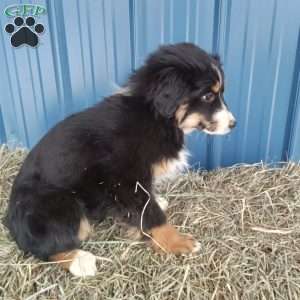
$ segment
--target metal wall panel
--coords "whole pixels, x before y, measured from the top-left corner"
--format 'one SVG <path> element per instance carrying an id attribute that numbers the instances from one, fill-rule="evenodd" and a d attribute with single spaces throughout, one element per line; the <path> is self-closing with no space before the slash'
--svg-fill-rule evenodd
<path id="1" fill-rule="evenodd" d="M 231 135 L 224 137 L 207 137 L 197 133 L 188 138 L 189 146 L 193 154 L 193 161 L 206 168 L 213 168 L 241 162 L 276 161 L 286 159 L 290 153 L 291 158 L 297 158 L 295 153 L 299 152 L 299 129 L 295 126 L 291 126 L 291 116 L 295 113 L 291 107 L 295 108 L 296 97 L 291 97 L 297 87 L 293 82 L 296 75 L 295 68 L 299 68 L 299 63 L 296 59 L 300 21 L 299 15 L 300 7 L 300 2 L 295 0 L 283 1 L 269 0 L 265 1 L 255 0 L 228 0 L 224 1 L 200 0 L 179 1 L 175 0 L 148 0 L 140 1 L 136 0 L 134 9 L 135 39 L 135 66 L 140 64 L 149 51 L 154 50 L 160 43 L 169 43 L 181 41 L 192 41 L 212 53 L 219 53 L 223 62 L 226 76 L 226 90 L 225 97 L 231 109 L 237 118 L 238 126 Z M 288 142 L 290 138 L 294 139 L 289 153 Z M 295 122 L 299 118 L 298 113 L 294 117 Z"/>
<path id="2" fill-rule="evenodd" d="M 54 0 L 44 1 L 23 1 L 1 0 L 0 5 L 1 16 L 0 21 L 0 69 L 1 75 L 0 88 L 1 92 L 0 97 L 1 112 L 0 117 L 0 133 L 2 142 L 6 140 L 9 144 L 31 147 L 36 143 L 45 132 L 65 116 L 91 105 L 105 96 L 113 92 L 120 83 L 125 81 L 131 68 L 130 26 L 129 17 L 129 1 L 108 0 L 100 1 L 89 0 L 85 1 L 78 0 L 58 1 Z M 45 31 L 40 40 L 40 44 L 35 49 L 24 45 L 14 49 L 10 44 L 8 35 L 4 30 L 5 25 L 13 20 L 2 13 L 6 6 L 17 3 L 31 3 L 44 5 L 47 9 L 48 13 L 37 20 L 45 26 Z M 3 119 L 4 127 L 1 131 L 1 115 Z"/>
<path id="3" fill-rule="evenodd" d="M 4 142 L 32 147 L 46 131 L 65 116 L 93 104 L 125 82 L 129 73 L 140 65 L 148 54 L 161 44 L 188 41 L 194 42 L 210 52 L 219 53 L 223 62 L 226 76 L 226 99 L 238 122 L 238 127 L 227 137 L 209 137 L 199 133 L 195 133 L 187 137 L 188 146 L 192 153 L 191 162 L 209 169 L 241 162 L 276 161 L 288 159 L 300 160 L 300 41 L 299 36 L 300 20 L 299 16 L 300 4 L 299 0 L 250 0 L 107 0 L 21 1 L 1 0 L 0 5 L 0 13 L 8 4 L 21 3 L 37 3 L 45 5 L 48 11 L 47 15 L 40 17 L 39 21 L 45 25 L 46 30 L 41 39 L 41 44 L 35 49 L 27 47 L 13 48 L 5 31 L 0 29 L 0 143 Z M 11 20 L 2 14 L 0 18 L 1 29 Z"/>

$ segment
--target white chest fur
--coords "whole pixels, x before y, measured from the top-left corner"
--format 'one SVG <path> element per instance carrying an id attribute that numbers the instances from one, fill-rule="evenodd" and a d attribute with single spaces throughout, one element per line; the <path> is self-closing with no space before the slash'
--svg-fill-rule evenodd
<path id="1" fill-rule="evenodd" d="M 178 154 L 178 157 L 173 159 L 164 159 L 161 161 L 154 164 L 152 169 L 154 177 L 155 183 L 159 183 L 165 180 L 174 178 L 175 177 L 188 168 L 188 159 L 189 153 L 186 149 L 182 149 Z"/>

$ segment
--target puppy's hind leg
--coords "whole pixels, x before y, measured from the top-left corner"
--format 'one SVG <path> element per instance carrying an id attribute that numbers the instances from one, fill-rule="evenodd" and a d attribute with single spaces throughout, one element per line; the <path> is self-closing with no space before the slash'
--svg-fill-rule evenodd
<path id="1" fill-rule="evenodd" d="M 97 270 L 96 263 L 96 257 L 91 253 L 86 251 L 75 249 L 76 250 L 67 251 L 58 253 L 49 257 L 50 261 L 56 262 L 61 265 L 64 269 L 68 270 L 74 275 L 79 277 L 94 276 Z M 80 223 L 78 234 L 78 240 L 82 241 L 87 239 L 91 231 L 91 227 L 88 221 L 85 217 L 82 217 Z"/>
<path id="2" fill-rule="evenodd" d="M 57 192 L 40 195 L 31 190 L 26 193 L 19 193 L 14 195 L 14 199 L 9 210 L 8 218 L 9 228 L 13 236 L 21 249 L 32 254 L 41 259 L 56 262 L 76 276 L 91 276 L 96 274 L 96 259 L 94 255 L 85 251 L 79 250 L 80 243 L 88 237 L 91 228 L 85 215 L 85 211 L 79 200 L 74 198 L 68 194 Z"/>

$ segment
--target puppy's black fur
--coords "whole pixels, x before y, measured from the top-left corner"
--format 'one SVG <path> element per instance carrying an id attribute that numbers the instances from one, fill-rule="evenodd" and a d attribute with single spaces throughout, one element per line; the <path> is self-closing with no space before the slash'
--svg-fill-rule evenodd
<path id="1" fill-rule="evenodd" d="M 145 64 L 130 78 L 127 88 L 128 94 L 116 94 L 105 99 L 95 106 L 84 111 L 70 116 L 50 130 L 30 152 L 14 182 L 10 199 L 7 217 L 7 224 L 12 235 L 21 249 L 43 259 L 48 259 L 51 255 L 64 251 L 78 248 L 80 242 L 78 236 L 80 220 L 85 217 L 99 221 L 109 214 L 115 216 L 132 225 L 139 227 L 141 212 L 148 197 L 140 188 L 135 194 L 136 181 L 140 182 L 151 194 L 152 198 L 145 212 L 143 223 L 145 231 L 166 223 L 166 217 L 154 199 L 152 165 L 164 159 L 176 159 L 184 144 L 183 132 L 178 126 L 175 116 L 176 109 L 185 101 L 203 95 L 218 78 L 211 67 L 212 63 L 220 65 L 216 59 L 192 44 L 183 43 L 162 47 L 148 58 Z M 215 101 L 214 106 L 203 103 L 196 110 L 203 110 L 208 114 L 220 105 Z"/>

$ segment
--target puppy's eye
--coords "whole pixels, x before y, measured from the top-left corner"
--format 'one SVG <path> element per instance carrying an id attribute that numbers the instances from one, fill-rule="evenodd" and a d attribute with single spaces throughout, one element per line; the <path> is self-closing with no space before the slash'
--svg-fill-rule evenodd
<path id="1" fill-rule="evenodd" d="M 203 102 L 210 103 L 214 101 L 215 99 L 215 94 L 211 92 L 210 92 L 206 94 L 201 97 L 201 99 Z"/>

